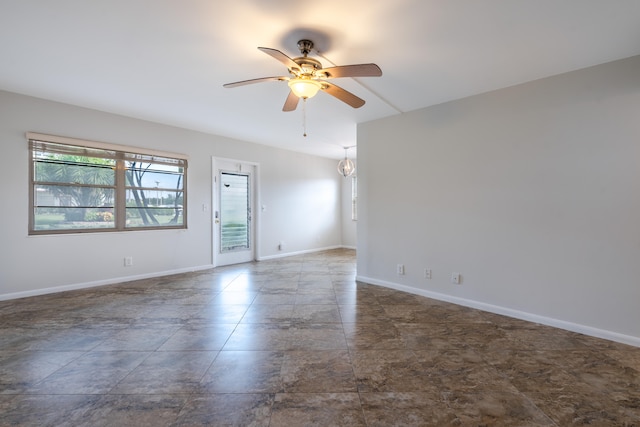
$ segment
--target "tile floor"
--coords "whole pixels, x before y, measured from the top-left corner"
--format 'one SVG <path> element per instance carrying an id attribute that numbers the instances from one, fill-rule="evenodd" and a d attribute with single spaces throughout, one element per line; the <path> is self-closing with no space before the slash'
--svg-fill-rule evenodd
<path id="1" fill-rule="evenodd" d="M 640 349 L 356 282 L 354 251 L 337 250 L 19 300 L 0 302 L 0 425 L 38 426 L 430 426 L 565 426 L 569 425 L 640 426 Z"/>

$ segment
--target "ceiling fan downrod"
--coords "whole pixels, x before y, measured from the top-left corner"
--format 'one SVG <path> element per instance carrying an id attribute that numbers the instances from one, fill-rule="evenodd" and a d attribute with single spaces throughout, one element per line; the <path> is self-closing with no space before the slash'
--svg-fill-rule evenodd
<path id="1" fill-rule="evenodd" d="M 305 57 L 312 51 L 314 44 L 311 40 L 303 39 L 298 41 L 297 45 L 302 55 Z"/>

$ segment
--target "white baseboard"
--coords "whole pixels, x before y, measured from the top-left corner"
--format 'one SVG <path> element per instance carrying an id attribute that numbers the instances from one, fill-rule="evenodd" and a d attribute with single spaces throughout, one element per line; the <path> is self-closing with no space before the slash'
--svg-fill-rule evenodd
<path id="1" fill-rule="evenodd" d="M 54 293 L 76 290 L 84 289 L 113 284 L 123 283 L 131 281 L 171 275 L 176 274 L 212 269 L 214 265 L 202 265 L 204 266 L 190 267 L 181 269 L 169 270 L 131 276 L 127 276 L 95 281 L 52 287 L 20 292 L 5 294 L 0 295 L 0 301 L 36 296 Z"/>
<path id="2" fill-rule="evenodd" d="M 364 283 L 386 287 L 434 299 L 501 315 L 554 327 L 565 330 L 634 346 L 640 347 L 640 337 L 636 337 L 565 321 L 547 317 L 499 306 L 430 291 L 415 288 L 395 283 L 357 275 L 356 280 Z"/>
<path id="3" fill-rule="evenodd" d="M 126 276 L 88 282 L 44 288 L 34 290 L 4 294 L 0 294 L 0 301 L 9 300 L 61 292 L 84 289 L 101 286 L 151 278 L 204 270 L 215 268 L 213 265 L 202 265 L 204 266 L 190 267 L 181 269 L 169 270 L 131 276 Z M 329 250 L 342 248 L 346 248 L 345 246 L 337 245 L 328 247 L 307 250 L 294 252 L 290 252 L 258 258 L 257 261 L 280 258 Z"/>
<path id="4" fill-rule="evenodd" d="M 338 245 L 334 246 L 306 250 L 291 252 L 284 252 L 280 254 L 271 255 L 259 257 L 255 260 L 259 261 L 263 261 L 293 256 L 306 254 L 325 251 L 330 250 L 343 248 L 345 246 Z"/>

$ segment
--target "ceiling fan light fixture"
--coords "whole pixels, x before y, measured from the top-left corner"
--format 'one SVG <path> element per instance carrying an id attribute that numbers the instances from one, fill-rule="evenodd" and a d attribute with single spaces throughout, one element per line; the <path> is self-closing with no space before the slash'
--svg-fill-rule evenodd
<path id="1" fill-rule="evenodd" d="M 294 94 L 300 98 L 307 99 L 312 97 L 316 95 L 322 86 L 320 82 L 311 79 L 305 78 L 295 78 L 290 80 L 289 80 L 288 84 L 291 90 Z"/>

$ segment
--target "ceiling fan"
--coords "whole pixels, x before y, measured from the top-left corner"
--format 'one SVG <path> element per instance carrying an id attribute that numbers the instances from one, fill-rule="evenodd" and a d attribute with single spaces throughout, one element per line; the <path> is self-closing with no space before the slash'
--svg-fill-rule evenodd
<path id="1" fill-rule="evenodd" d="M 253 79 L 224 84 L 223 87 L 228 88 L 269 81 L 286 81 L 291 89 L 283 107 L 283 111 L 292 111 L 296 109 L 300 98 L 305 100 L 314 96 L 321 90 L 333 96 L 354 108 L 358 108 L 364 105 L 365 101 L 352 93 L 328 81 L 335 78 L 348 77 L 375 77 L 383 75 L 381 69 L 374 63 L 339 66 L 323 68 L 321 62 L 308 56 L 314 45 L 312 41 L 304 39 L 297 42 L 302 57 L 291 58 L 282 52 L 273 48 L 257 47 L 263 52 L 271 56 L 286 66 L 289 72 L 290 76 L 278 76 Z"/>

